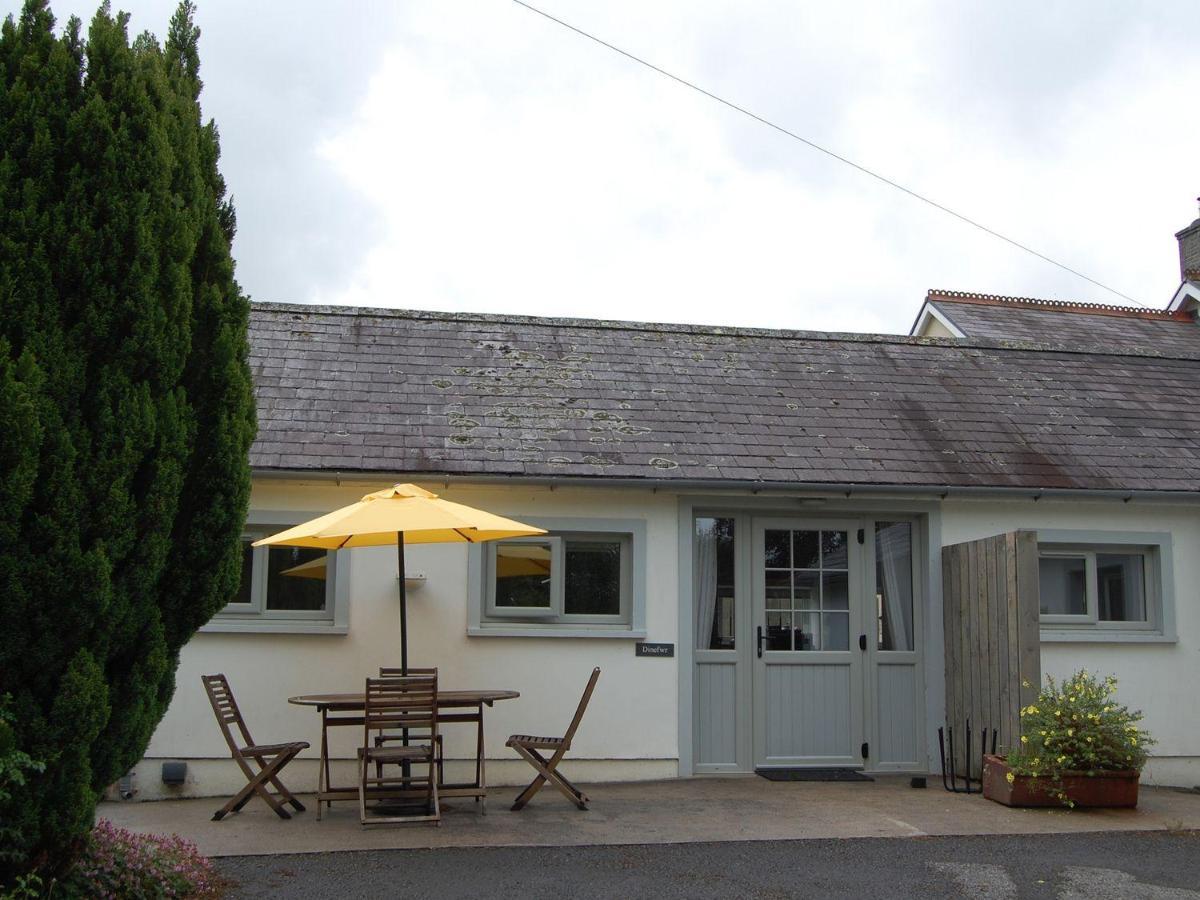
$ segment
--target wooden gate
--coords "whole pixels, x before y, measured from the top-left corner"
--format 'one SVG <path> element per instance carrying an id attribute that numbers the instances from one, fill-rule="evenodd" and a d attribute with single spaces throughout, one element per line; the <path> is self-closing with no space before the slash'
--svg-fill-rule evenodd
<path id="1" fill-rule="evenodd" d="M 954 729 L 956 766 L 961 773 L 968 758 L 973 776 L 979 774 L 979 736 L 981 727 L 998 731 L 997 749 L 1012 747 L 1020 739 L 1020 708 L 1035 701 L 1040 683 L 1039 591 L 1037 537 L 1034 531 L 1018 531 L 942 547 L 947 724 Z M 973 738 L 969 755 L 962 745 L 969 717 Z"/>

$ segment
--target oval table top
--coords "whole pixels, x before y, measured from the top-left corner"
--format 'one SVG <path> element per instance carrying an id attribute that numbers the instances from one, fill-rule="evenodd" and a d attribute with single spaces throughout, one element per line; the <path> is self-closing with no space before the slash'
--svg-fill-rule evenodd
<path id="1" fill-rule="evenodd" d="M 496 701 L 520 698 L 519 692 L 513 690 L 495 689 L 481 690 L 439 690 L 437 696 L 438 706 L 448 708 L 477 706 L 481 704 L 491 705 Z M 363 692 L 303 695 L 291 697 L 287 701 L 292 704 L 334 710 L 362 710 L 365 704 L 365 696 Z"/>

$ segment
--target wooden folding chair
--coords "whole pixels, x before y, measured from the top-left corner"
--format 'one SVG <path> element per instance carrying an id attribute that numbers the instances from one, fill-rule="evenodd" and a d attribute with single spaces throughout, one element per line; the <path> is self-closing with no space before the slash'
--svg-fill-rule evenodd
<path id="1" fill-rule="evenodd" d="M 581 721 L 600 674 L 600 668 L 594 668 L 573 718 L 564 736 L 559 738 L 524 735 L 511 735 L 506 743 L 535 768 L 538 774 L 528 787 L 518 795 L 511 808 L 515 811 L 524 807 L 548 780 L 565 796 L 581 810 L 586 810 L 589 798 L 558 771 L 557 766 L 570 748 L 572 740 Z M 553 750 L 552 754 L 547 760 L 539 750 Z"/>
<path id="2" fill-rule="evenodd" d="M 279 772 L 301 751 L 308 748 L 309 744 L 303 741 L 277 744 L 255 744 L 245 724 L 224 674 L 202 675 L 202 680 L 222 732 L 231 751 L 232 757 L 247 777 L 248 783 L 223 807 L 212 816 L 217 822 L 230 812 L 239 812 L 256 793 L 282 818 L 290 820 L 291 816 L 284 806 L 285 802 L 298 811 L 304 811 L 304 807 L 279 780 Z M 241 739 L 239 743 L 232 730 L 235 725 Z M 268 789 L 268 784 L 274 787 L 278 793 L 274 796 Z"/>
<path id="3" fill-rule="evenodd" d="M 440 826 L 440 811 L 436 770 L 438 728 L 437 707 L 437 677 L 435 669 L 432 674 L 411 675 L 366 680 L 365 687 L 363 743 L 359 751 L 359 796 L 360 820 L 363 825 L 430 821 Z M 367 799 L 404 803 L 418 800 L 425 810 L 414 814 L 368 815 Z M 383 772 L 386 766 L 401 766 L 401 774 L 389 776 Z M 411 770 L 412 764 L 427 764 L 427 772 L 422 775 Z M 388 746 L 399 735 L 403 743 L 399 746 Z M 383 737 L 385 741 L 377 743 L 376 737 Z"/>
<path id="4" fill-rule="evenodd" d="M 439 670 L 435 667 L 431 668 L 410 667 L 406 671 L 400 667 L 391 667 L 381 666 L 379 670 L 380 679 L 403 677 L 407 675 L 418 676 L 437 676 Z M 443 735 L 439 732 L 444 721 L 444 716 L 439 715 L 439 731 L 435 743 L 437 773 L 439 787 L 444 786 Z M 375 746 L 382 746 L 388 743 L 403 739 L 403 735 L 381 734 L 375 737 Z M 376 763 L 377 774 L 382 775 L 382 763 Z"/>

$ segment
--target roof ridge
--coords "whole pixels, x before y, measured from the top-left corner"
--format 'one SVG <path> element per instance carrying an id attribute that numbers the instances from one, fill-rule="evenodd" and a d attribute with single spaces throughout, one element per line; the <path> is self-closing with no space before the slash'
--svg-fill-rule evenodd
<path id="1" fill-rule="evenodd" d="M 745 337 L 778 340 L 803 340 L 912 346 L 938 346 L 998 350 L 1032 351 L 1200 360 L 1200 352 L 1165 351 L 1155 348 L 1113 347 L 1106 344 L 1066 345 L 1005 339 L 920 337 L 897 334 L 819 331 L 673 323 L 663 323 L 522 315 L 418 310 L 393 308 L 270 302 L 254 300 L 251 307 L 266 312 L 332 315 L 349 317 L 374 316 L 385 318 L 490 324 L 531 325 L 549 327 L 707 335 L 717 337 Z"/>
<path id="2" fill-rule="evenodd" d="M 929 289 L 926 300 L 943 300 L 973 303 L 984 305 L 1013 306 L 1053 309 L 1057 311 L 1118 316 L 1129 316 L 1160 320 L 1188 322 L 1193 321 L 1190 316 L 1169 310 L 1156 310 L 1143 307 L 1127 306 L 1068 300 L 1060 300 L 935 289 Z"/>

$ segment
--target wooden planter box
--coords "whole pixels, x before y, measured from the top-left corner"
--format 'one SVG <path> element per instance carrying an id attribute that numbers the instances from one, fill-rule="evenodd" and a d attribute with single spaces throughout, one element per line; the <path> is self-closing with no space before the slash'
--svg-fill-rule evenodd
<path id="1" fill-rule="evenodd" d="M 1082 772 L 1068 772 L 1063 775 L 1060 789 L 1079 807 L 1133 808 L 1137 805 L 1139 779 L 1140 775 L 1136 770 L 1098 772 L 1090 776 Z M 1030 807 L 1063 806 L 1063 801 L 1052 791 L 1059 786 L 1050 779 L 1016 774 L 1011 784 L 1007 777 L 1011 770 L 1002 757 L 987 754 L 984 758 L 983 781 L 983 797 L 1011 807 Z"/>

